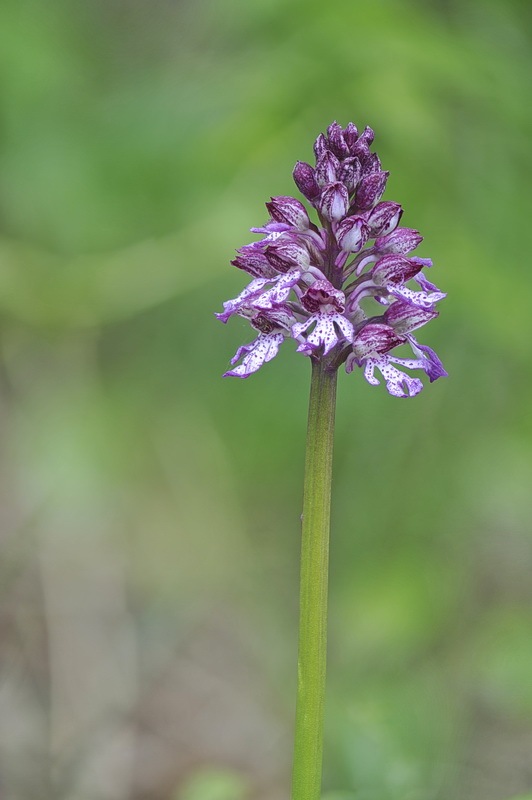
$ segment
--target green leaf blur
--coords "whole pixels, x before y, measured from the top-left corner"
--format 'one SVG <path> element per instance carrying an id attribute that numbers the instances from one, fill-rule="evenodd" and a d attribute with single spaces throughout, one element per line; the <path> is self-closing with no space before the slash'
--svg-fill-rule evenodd
<path id="1" fill-rule="evenodd" d="M 360 374 L 340 375 L 331 553 L 330 640 L 324 791 L 330 800 L 504 800 L 530 793 L 532 737 L 532 414 L 530 233 L 532 6 L 522 0 L 378 0 L 364 4 L 338 0 L 225 0 L 4 0 L 0 6 L 0 235 L 2 550 L 0 585 L 3 657 L 0 668 L 0 792 L 5 800 L 237 800 L 280 800 L 288 795 L 295 688 L 299 531 L 309 363 L 289 347 L 248 381 L 220 379 L 232 354 L 250 333 L 243 319 L 222 327 L 212 314 L 243 287 L 246 276 L 228 265 L 235 248 L 251 240 L 248 229 L 265 221 L 264 200 L 294 191 L 290 174 L 296 159 L 311 160 L 313 139 L 334 119 L 376 129 L 375 147 L 391 174 L 386 197 L 405 204 L 404 225 L 419 228 L 426 238 L 419 252 L 434 259 L 438 285 L 450 294 L 423 340 L 438 351 L 450 375 L 404 403 L 365 383 Z"/>

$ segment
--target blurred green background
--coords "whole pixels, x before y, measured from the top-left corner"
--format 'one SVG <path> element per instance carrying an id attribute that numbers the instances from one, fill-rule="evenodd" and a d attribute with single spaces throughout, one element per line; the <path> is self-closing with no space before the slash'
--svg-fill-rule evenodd
<path id="1" fill-rule="evenodd" d="M 243 287 L 246 276 L 228 265 L 235 248 L 251 240 L 248 229 L 265 221 L 265 199 L 293 191 L 291 171 L 296 159 L 311 160 L 313 138 L 334 119 L 376 129 L 376 148 L 391 176 L 386 197 L 405 204 L 404 225 L 420 228 L 427 239 L 418 252 L 435 260 L 434 281 L 450 294 L 422 339 L 439 352 L 451 376 L 409 401 L 397 401 L 356 375 L 340 377 L 336 446 L 330 604 L 330 647 L 324 787 L 327 800 L 505 800 L 532 791 L 532 492 L 530 190 L 532 174 L 532 6 L 525 0 L 323 2 L 290 0 L 2 0 L 0 11 L 0 288 L 1 335 L 0 796 L 5 800 L 279 800 L 288 796 L 295 683 L 299 531 L 309 363 L 290 349 L 248 381 L 220 380 L 230 357 L 250 333 L 244 320 L 222 327 L 212 314 Z"/>

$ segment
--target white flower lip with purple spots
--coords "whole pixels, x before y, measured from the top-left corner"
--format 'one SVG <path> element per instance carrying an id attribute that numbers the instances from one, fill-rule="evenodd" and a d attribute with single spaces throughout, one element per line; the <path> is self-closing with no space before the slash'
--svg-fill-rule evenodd
<path id="1" fill-rule="evenodd" d="M 345 307 L 345 297 L 342 291 L 336 289 L 328 280 L 316 280 L 301 297 L 301 305 L 311 315 L 305 320 L 292 326 L 292 335 L 297 339 L 302 339 L 298 351 L 310 354 L 314 350 L 319 350 L 321 346 L 325 357 L 334 347 L 343 341 L 351 342 L 353 335 L 353 325 L 343 314 Z M 308 332 L 311 325 L 314 325 L 312 331 Z M 306 338 L 301 337 L 307 331 Z"/>
<path id="2" fill-rule="evenodd" d="M 286 195 L 273 197 L 266 204 L 270 218 L 264 225 L 251 229 L 263 238 L 240 248 L 232 264 L 252 276 L 250 284 L 234 299 L 224 303 L 224 311 L 216 315 L 224 324 L 234 315 L 247 319 L 258 335 L 251 343 L 240 347 L 231 362 L 232 366 L 224 375 L 246 378 L 276 356 L 285 339 L 294 339 L 299 353 L 322 362 L 333 371 L 344 362 L 347 373 L 360 368 L 369 384 L 379 385 L 378 370 L 391 396 L 412 398 L 423 389 L 422 381 L 402 370 L 422 370 L 431 382 L 448 374 L 433 349 L 418 342 L 411 333 L 438 316 L 436 304 L 447 295 L 427 279 L 421 270 L 432 267 L 432 260 L 411 255 L 424 238 L 416 229 L 398 227 L 404 210 L 399 203 L 382 199 L 389 173 L 383 170 L 378 156 L 370 150 L 375 135 L 369 126 L 360 133 L 352 122 L 344 129 L 335 121 L 315 140 L 316 167 L 298 160 L 292 174 L 296 185 L 317 214 L 314 222 L 302 201 Z M 390 351 L 405 345 L 411 348 L 414 358 L 398 357 Z"/>

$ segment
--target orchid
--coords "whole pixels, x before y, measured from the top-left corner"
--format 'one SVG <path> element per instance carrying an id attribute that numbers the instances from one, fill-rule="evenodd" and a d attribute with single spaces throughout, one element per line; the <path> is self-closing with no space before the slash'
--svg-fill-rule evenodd
<path id="1" fill-rule="evenodd" d="M 414 343 L 405 334 L 437 317 L 436 304 L 447 295 L 428 280 L 422 270 L 433 265 L 431 261 L 410 255 L 424 238 L 417 230 L 398 226 L 404 211 L 399 203 L 382 199 L 389 173 L 382 170 L 378 156 L 370 150 L 375 135 L 369 126 L 360 133 L 352 122 L 344 129 L 335 121 L 315 142 L 316 167 L 298 161 L 292 175 L 297 186 L 317 215 L 314 223 L 305 205 L 293 196 L 274 196 L 266 205 L 270 218 L 264 225 L 251 229 L 264 238 L 241 247 L 232 263 L 254 278 L 236 299 L 224 303 L 224 311 L 216 315 L 224 324 L 234 315 L 245 317 L 260 334 L 251 344 L 240 347 L 231 364 L 243 359 L 240 365 L 227 371 L 224 376 L 247 378 L 275 356 L 285 340 L 294 339 L 299 353 L 336 371 L 343 363 L 350 374 L 359 366 L 370 385 L 378 384 L 375 368 L 382 374 L 389 394 L 398 397 L 413 397 L 421 391 L 423 383 L 402 370 L 423 370 L 431 380 L 447 375 L 437 356 L 406 358 L 391 354 L 391 349 L 406 344 L 419 354 L 425 346 Z M 367 349 L 378 325 L 387 325 L 393 333 Z M 425 367 L 428 360 L 433 365 L 428 373 Z"/>

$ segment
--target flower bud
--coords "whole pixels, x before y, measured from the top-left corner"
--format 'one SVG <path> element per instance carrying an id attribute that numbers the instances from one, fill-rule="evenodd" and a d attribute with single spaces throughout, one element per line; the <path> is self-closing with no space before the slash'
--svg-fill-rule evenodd
<path id="1" fill-rule="evenodd" d="M 316 181 L 320 187 L 323 187 L 336 181 L 337 181 L 337 172 L 340 167 L 340 163 L 334 154 L 328 151 L 327 151 L 318 159 L 315 174 Z"/>
<path id="2" fill-rule="evenodd" d="M 344 130 L 343 133 L 344 140 L 346 143 L 350 151 L 353 146 L 358 138 L 358 131 L 354 123 L 350 122 Z"/>
<path id="3" fill-rule="evenodd" d="M 293 172 L 293 179 L 301 193 L 310 201 L 312 201 L 318 197 L 320 193 L 320 190 L 315 177 L 315 172 L 311 165 L 305 162 L 298 161 Z"/>
<path id="4" fill-rule="evenodd" d="M 375 153 L 370 153 L 364 157 L 362 163 L 362 170 L 364 175 L 368 175 L 382 171 L 381 170 L 381 162 L 379 156 Z"/>
<path id="5" fill-rule="evenodd" d="M 374 133 L 371 128 L 367 127 L 360 135 L 355 143 L 350 148 L 350 152 L 352 156 L 358 156 L 362 161 L 366 159 L 371 155 L 369 148 L 374 138 Z"/>
<path id="6" fill-rule="evenodd" d="M 385 189 L 389 172 L 377 172 L 362 178 L 357 189 L 355 201 L 357 210 L 369 210 L 379 201 Z"/>
<path id="7" fill-rule="evenodd" d="M 386 235 L 392 232 L 397 226 L 403 213 L 403 209 L 398 203 L 392 202 L 381 202 L 376 205 L 369 215 L 367 222 L 370 229 L 370 234 L 371 238 Z"/>
<path id="8" fill-rule="evenodd" d="M 347 145 L 344 140 L 343 131 L 340 125 L 335 121 L 329 126 L 327 130 L 329 145 L 332 152 L 342 159 L 349 156 L 349 150 Z"/>
<path id="9" fill-rule="evenodd" d="M 365 221 L 362 217 L 354 216 L 344 218 L 340 223 L 339 221 L 336 231 L 336 239 L 341 249 L 346 252 L 359 252 L 369 238 L 369 230 Z"/>
<path id="10" fill-rule="evenodd" d="M 391 253 L 405 255 L 412 251 L 420 244 L 423 239 L 419 232 L 413 229 L 403 228 L 397 228 L 395 231 L 385 236 L 376 239 L 374 247 L 376 252 L 380 254 L 386 254 Z"/>
<path id="11" fill-rule="evenodd" d="M 349 203 L 349 199 L 347 190 L 343 183 L 336 182 L 327 186 L 322 193 L 319 204 L 319 210 L 323 217 L 330 221 L 337 221 L 347 214 Z"/>
<path id="12" fill-rule="evenodd" d="M 372 280 L 378 285 L 383 285 L 390 284 L 399 285 L 408 281 L 420 272 L 422 266 L 411 260 L 399 255 L 391 254 L 379 259 L 373 268 L 372 273 Z"/>
<path id="13" fill-rule="evenodd" d="M 270 202 L 266 202 L 266 206 L 271 216 L 275 221 L 289 224 L 303 231 L 308 229 L 310 222 L 307 211 L 300 201 L 289 196 L 281 196 L 277 197 L 272 197 Z"/>
<path id="14" fill-rule="evenodd" d="M 364 130 L 360 135 L 357 142 L 365 142 L 368 146 L 372 144 L 374 140 L 375 136 L 374 132 L 372 128 L 367 125 Z"/>
<path id="15" fill-rule="evenodd" d="M 337 173 L 338 180 L 344 184 L 348 190 L 349 194 L 353 192 L 361 176 L 361 165 L 359 159 L 355 157 L 350 157 L 341 162 L 341 163 Z"/>
<path id="16" fill-rule="evenodd" d="M 324 153 L 328 151 L 328 144 L 326 138 L 321 132 L 315 141 L 314 146 L 314 151 L 316 159 L 319 159 Z"/>
<path id="17" fill-rule="evenodd" d="M 250 252 L 246 253 L 239 253 L 235 259 L 231 261 L 232 265 L 247 272 L 254 277 L 264 278 L 273 276 L 275 273 L 265 255 L 259 252 Z"/>
<path id="18" fill-rule="evenodd" d="M 406 334 L 424 325 L 438 316 L 438 312 L 433 309 L 422 308 L 405 301 L 398 300 L 389 306 L 384 315 L 384 321 L 388 324 L 393 327 L 396 332 L 400 334 Z"/>
<path id="19" fill-rule="evenodd" d="M 302 246 L 294 242 L 281 242 L 275 243 L 267 246 L 265 252 L 268 262 L 280 272 L 285 272 L 297 266 L 304 269 L 310 265 L 310 259 L 308 251 Z"/>

